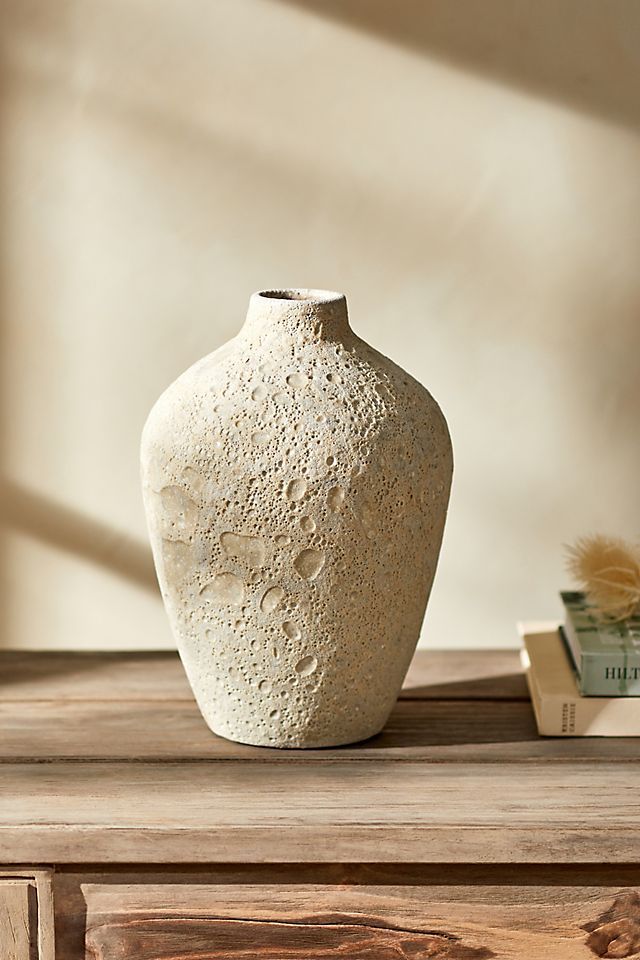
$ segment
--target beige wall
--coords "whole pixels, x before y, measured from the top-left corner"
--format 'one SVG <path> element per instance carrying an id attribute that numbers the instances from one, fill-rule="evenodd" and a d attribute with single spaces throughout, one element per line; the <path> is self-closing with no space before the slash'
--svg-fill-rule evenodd
<path id="1" fill-rule="evenodd" d="M 590 0 L 473 0 L 336 2 L 252 0 L 4 0 L 0 131 L 2 410 L 3 525 L 0 556 L 2 645 L 9 647 L 158 647 L 172 644 L 154 582 L 138 488 L 137 447 L 144 416 L 161 389 L 186 366 L 230 337 L 241 323 L 249 292 L 268 285 L 320 286 L 347 291 L 355 330 L 429 386 L 448 415 L 456 453 L 456 474 L 447 533 L 423 641 L 436 646 L 511 646 L 516 618 L 556 616 L 563 542 L 589 530 L 640 533 L 640 114 L 639 3 Z"/>

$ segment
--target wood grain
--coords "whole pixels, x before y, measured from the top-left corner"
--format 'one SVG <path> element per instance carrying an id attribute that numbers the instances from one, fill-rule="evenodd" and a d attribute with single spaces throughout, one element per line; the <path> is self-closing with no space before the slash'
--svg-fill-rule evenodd
<path id="1" fill-rule="evenodd" d="M 34 870 L 34 881 L 36 885 L 38 917 L 38 954 L 39 960 L 60 960 L 55 950 L 54 919 L 53 884 L 52 880 L 53 874 L 51 870 Z"/>
<path id="2" fill-rule="evenodd" d="M 90 763 L 6 764 L 3 768 L 3 797 L 0 809 L 0 859 L 72 863 L 100 860 L 107 862 L 331 862 L 414 862 L 626 862 L 640 860 L 640 795 L 637 765 L 599 763 L 595 768 L 578 763 L 546 764 L 401 763 L 390 773 L 387 761 L 285 764 L 219 762 L 215 763 L 155 764 Z"/>
<path id="3" fill-rule="evenodd" d="M 0 877 L 0 957 L 4 960 L 37 960 L 37 930 L 32 903 L 32 896 L 35 892 L 35 887 L 28 880 L 4 878 Z"/>
<path id="4" fill-rule="evenodd" d="M 149 700 L 162 702 L 169 700 L 191 700 L 193 696 L 177 653 L 170 652 L 128 652 L 108 653 L 104 652 L 20 651 L 1 651 L 0 656 L 0 698 L 4 702 L 35 700 L 73 701 L 78 700 Z"/>
<path id="5" fill-rule="evenodd" d="M 52 870 L 38 868 L 14 866 L 12 867 L 0 867 L 0 959 L 5 960 L 6 942 L 18 929 L 24 938 L 27 927 L 29 950 L 25 955 L 31 960 L 55 960 Z M 7 885 L 13 885 L 19 893 L 14 893 L 13 911 L 10 915 L 7 905 Z M 12 960 L 11 952 L 6 955 Z"/>
<path id="6" fill-rule="evenodd" d="M 505 763 L 544 760 L 631 762 L 638 759 L 638 742 L 632 738 L 547 739 L 538 737 L 532 709 L 527 701 L 487 700 L 480 710 L 476 701 L 446 700 L 398 701 L 382 734 L 362 743 L 336 748 L 285 751 L 241 745 L 216 736 L 210 732 L 193 700 L 162 703 L 151 701 L 122 701 L 116 709 L 110 701 L 35 701 L 0 703 L 0 763 L 7 761 L 39 762 L 63 759 L 83 760 L 168 761 L 173 762 L 231 760 L 299 764 L 331 762 L 338 760 L 443 761 L 492 762 Z"/>
<path id="7" fill-rule="evenodd" d="M 170 652 L 104 653 L 0 651 L 0 699 L 4 702 L 39 700 L 73 701 L 78 700 L 135 701 L 148 700 L 162 703 L 172 700 L 192 701 L 193 697 L 178 655 Z M 528 699 L 525 682 L 516 650 L 490 651 L 420 651 L 416 653 L 406 678 L 402 695 L 406 699 Z"/>
<path id="8" fill-rule="evenodd" d="M 177 657 L 172 654 L 64 654 L 0 656 L 0 862 L 55 864 L 57 960 L 259 960 L 417 960 L 426 956 L 443 960 L 568 960 L 640 956 L 640 867 L 640 807 L 637 740 L 539 739 L 514 651 L 491 653 L 419 653 L 402 697 L 383 733 L 370 741 L 335 750 L 275 751 L 234 744 L 211 735 L 199 715 Z M 0 882 L 18 886 L 11 894 L 11 924 L 28 917 L 28 955 L 4 923 L 3 960 L 54 960 L 52 872 L 28 867 L 0 869 Z"/>
<path id="9" fill-rule="evenodd" d="M 57 673 L 49 681 L 33 661 L 11 673 L 5 689 L 22 690 L 25 697 L 0 704 L 0 753 L 3 790 L 0 799 L 0 856 L 6 861 L 76 863 L 101 858 L 105 863 L 274 862 L 496 862 L 623 862 L 640 858 L 640 781 L 634 740 L 541 740 L 536 734 L 529 703 L 512 696 L 512 651 L 475 658 L 462 653 L 433 655 L 428 666 L 429 685 L 420 671 L 429 657 L 419 654 L 408 696 L 398 704 L 383 734 L 363 744 L 326 751 L 274 751 L 241 746 L 212 736 L 199 716 L 178 664 L 174 655 L 99 655 L 93 672 L 94 655 L 63 655 Z M 453 696 L 464 688 L 467 698 Z"/>
<path id="10" fill-rule="evenodd" d="M 414 659 L 403 694 L 382 734 L 366 742 L 334 749 L 283 752 L 233 743 L 211 734 L 200 715 L 175 653 L 102 654 L 20 653 L 0 655 L 3 679 L 0 706 L 0 761 L 110 760 L 183 762 L 229 760 L 306 764 L 339 760 L 453 762 L 605 761 L 626 763 L 637 759 L 636 742 L 624 739 L 539 739 L 515 651 L 419 651 Z"/>
<path id="11" fill-rule="evenodd" d="M 111 960 L 131 956 L 139 960 L 213 960 L 267 957 L 289 960 L 344 958 L 350 960 L 416 960 L 425 956 L 442 960 L 487 960 L 496 956 L 505 960 L 574 960 L 591 957 L 633 957 L 639 948 L 640 898 L 637 891 L 638 871 L 624 879 L 635 881 L 634 887 L 617 884 L 566 885 L 554 881 L 553 871 L 527 884 L 526 871 L 495 882 L 465 883 L 458 873 L 457 883 L 441 883 L 432 871 L 418 883 L 407 881 L 357 883 L 345 877 L 340 885 L 278 877 L 277 884 L 259 876 L 253 879 L 194 876 L 183 878 L 65 874 L 55 879 L 62 943 L 66 960 Z"/>

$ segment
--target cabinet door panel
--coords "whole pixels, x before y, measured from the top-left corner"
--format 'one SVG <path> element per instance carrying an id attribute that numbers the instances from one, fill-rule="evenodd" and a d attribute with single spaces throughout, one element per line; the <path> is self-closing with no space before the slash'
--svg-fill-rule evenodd
<path id="1" fill-rule="evenodd" d="M 54 960 L 54 930 L 51 871 L 45 868 L 11 867 L 0 867 L 0 960 Z"/>
<path id="2" fill-rule="evenodd" d="M 35 901 L 35 885 L 28 880 L 22 879 L 0 878 L 0 959 L 5 960 L 37 960 L 37 925 Z"/>
<path id="3" fill-rule="evenodd" d="M 605 881 L 582 870 L 579 883 L 569 883 L 566 873 L 549 870 L 549 876 L 527 876 L 527 869 L 488 881 L 472 866 L 453 875 L 448 868 L 410 871 L 402 876 L 377 878 L 372 868 L 353 878 L 305 868 L 297 878 L 294 872 L 259 870 L 254 877 L 238 868 L 170 876 L 67 875 L 57 879 L 58 941 L 64 943 L 63 960 L 119 960 L 123 957 L 139 960 L 328 960 L 417 960 L 428 957 L 440 960 L 550 960 L 591 960 L 595 957 L 636 957 L 640 952 L 640 877 L 637 870 L 622 867 L 617 876 L 609 871 Z"/>

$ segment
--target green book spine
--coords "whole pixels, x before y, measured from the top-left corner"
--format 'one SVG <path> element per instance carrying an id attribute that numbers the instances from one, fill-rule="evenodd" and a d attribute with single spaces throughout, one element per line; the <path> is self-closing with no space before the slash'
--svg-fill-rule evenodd
<path id="1" fill-rule="evenodd" d="M 633 665 L 623 657 L 609 657 L 585 656 L 583 660 L 582 672 L 580 676 L 579 687 L 583 696 L 640 696 L 640 665 L 636 661 Z"/>
<path id="2" fill-rule="evenodd" d="M 640 616 L 620 623 L 601 623 L 581 592 L 561 592 L 566 614 L 564 629 L 567 644 L 576 670 L 580 692 L 584 696 L 640 696 Z"/>

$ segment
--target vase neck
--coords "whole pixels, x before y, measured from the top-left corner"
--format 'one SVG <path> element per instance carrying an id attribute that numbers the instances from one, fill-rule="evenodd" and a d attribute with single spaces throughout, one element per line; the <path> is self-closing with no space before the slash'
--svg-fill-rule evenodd
<path id="1" fill-rule="evenodd" d="M 258 292 L 251 296 L 243 332 L 249 335 L 268 336 L 272 334 L 288 336 L 294 339 L 333 340 L 340 341 L 350 334 L 346 299 L 343 294 L 322 290 L 291 289 L 287 290 L 270 290 Z"/>

